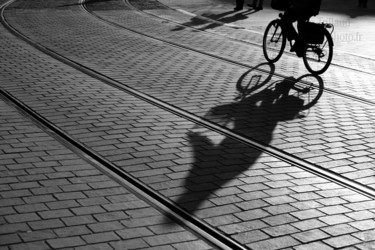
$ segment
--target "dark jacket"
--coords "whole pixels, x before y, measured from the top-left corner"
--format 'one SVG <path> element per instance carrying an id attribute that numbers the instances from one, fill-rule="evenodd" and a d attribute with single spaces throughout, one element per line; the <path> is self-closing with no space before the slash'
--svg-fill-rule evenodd
<path id="1" fill-rule="evenodd" d="M 292 9 L 300 15 L 307 16 L 314 16 L 318 15 L 320 10 L 321 4 L 321 0 L 292 0 L 291 3 L 291 9 Z"/>

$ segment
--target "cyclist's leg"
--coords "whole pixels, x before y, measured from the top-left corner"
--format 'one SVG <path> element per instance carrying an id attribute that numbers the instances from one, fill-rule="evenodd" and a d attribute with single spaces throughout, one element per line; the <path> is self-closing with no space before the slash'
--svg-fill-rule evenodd
<path id="1" fill-rule="evenodd" d="M 281 19 L 282 22 L 281 22 L 284 34 L 289 41 L 295 40 L 298 36 L 298 34 L 295 29 L 293 25 L 293 22 L 297 21 L 298 17 L 296 13 L 292 10 L 286 10 L 282 18 Z"/>
<path id="2" fill-rule="evenodd" d="M 296 37 L 295 42 L 292 47 L 291 51 L 295 51 L 297 55 L 297 56 L 301 57 L 303 56 L 303 52 L 306 40 L 305 42 L 303 39 L 303 37 L 299 36 Z M 304 28 L 304 24 L 306 23 L 309 18 L 307 17 L 302 17 L 297 20 L 297 25 L 298 33 L 301 34 L 301 30 Z"/>

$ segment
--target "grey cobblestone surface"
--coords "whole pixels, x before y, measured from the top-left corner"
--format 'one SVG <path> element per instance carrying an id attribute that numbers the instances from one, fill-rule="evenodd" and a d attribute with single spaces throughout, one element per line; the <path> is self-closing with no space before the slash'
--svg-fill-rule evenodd
<path id="1" fill-rule="evenodd" d="M 374 172 L 367 164 L 373 161 L 373 119 L 374 105 L 327 92 L 319 100 L 318 104 L 311 108 L 304 119 L 284 120 L 276 115 L 284 108 L 280 106 L 258 107 L 252 104 L 257 96 L 252 93 L 244 102 L 233 101 L 239 95 L 235 88 L 241 78 L 244 84 L 254 77 L 259 77 L 261 82 L 272 88 L 274 84 L 284 79 L 272 74 L 269 74 L 223 62 L 218 63 L 217 59 L 193 52 L 168 46 L 152 39 L 146 39 L 139 35 L 107 25 L 88 15 L 79 15 L 83 11 L 73 7 L 74 17 L 61 13 L 62 22 L 53 22 L 59 12 L 49 10 L 42 15 L 36 15 L 30 10 L 9 9 L 9 21 L 14 20 L 14 26 L 23 30 L 35 40 L 66 56 L 136 89 L 195 114 L 211 119 L 207 114 L 214 110 L 233 119 L 244 117 L 236 126 L 235 130 L 247 136 L 277 147 L 297 156 L 369 185 L 375 185 Z M 165 39 L 170 39 L 174 42 L 217 55 L 225 55 L 236 61 L 241 61 L 245 58 L 252 58 L 258 68 L 270 71 L 270 66 L 257 63 L 263 60 L 260 48 L 246 46 L 230 41 L 207 34 L 194 32 L 194 37 L 189 29 L 170 33 L 170 28 L 164 24 L 148 18 L 138 12 L 125 9 L 121 11 L 100 12 L 100 15 L 137 30 L 151 34 L 156 32 Z M 324 85 L 344 93 L 353 94 L 370 99 L 373 95 L 371 84 L 373 76 L 346 69 L 336 69 L 327 73 L 322 80 Z M 303 77 L 302 64 L 292 57 L 285 57 L 286 62 L 280 62 L 286 75 L 318 84 L 318 79 L 311 77 Z M 71 36 L 64 36 L 65 32 L 72 33 L 72 25 L 79 43 L 73 43 Z M 56 29 L 66 31 L 52 38 L 44 34 L 49 34 Z M 317 90 L 304 98 L 305 103 L 316 94 Z M 108 145 L 108 150 L 112 150 L 113 145 Z M 132 48 L 125 51 L 123 47 Z M 97 35 L 99 29 L 102 36 Z M 132 57 L 131 61 L 126 59 Z M 18 15 L 22 20 L 17 19 Z"/>
<path id="2" fill-rule="evenodd" d="M 251 9 L 238 12 L 231 11 L 234 2 L 224 0 L 219 2 L 211 1 L 196 1 L 188 3 L 180 0 L 159 0 L 165 4 L 157 8 L 151 8 L 144 7 L 139 1 L 135 0 L 130 2 L 145 12 L 165 19 L 174 22 L 198 29 L 211 32 L 247 42 L 261 44 L 262 36 L 268 22 L 277 17 L 280 12 L 272 9 L 268 1 L 264 2 L 264 9 L 259 12 L 253 12 Z M 317 17 L 312 17 L 311 21 L 318 22 L 328 22 L 335 25 L 333 36 L 335 47 L 335 52 L 334 63 L 370 73 L 373 73 L 374 59 L 374 55 L 371 50 L 371 46 L 374 41 L 374 34 L 367 29 L 375 21 L 371 17 L 375 7 L 370 5 L 369 9 L 357 9 L 353 8 L 353 4 L 349 2 L 340 2 L 333 0 L 322 2 L 321 11 Z M 338 9 L 338 5 L 347 10 L 345 11 Z M 349 15 L 350 11 L 353 14 L 357 12 L 358 18 L 354 15 Z M 336 10 L 341 13 L 340 15 L 331 10 Z M 352 42 L 347 38 L 352 37 Z M 149 0 L 150 3 L 154 2 Z"/>
<path id="3" fill-rule="evenodd" d="M 1 120 L 3 125 L 0 131 L 1 151 L 0 192 L 0 246 L 4 249 L 56 249 L 64 248 L 113 249 L 142 249 L 153 247 L 179 249 L 181 244 L 193 244 L 198 249 L 212 249 L 209 245 L 182 227 L 167 220 L 163 214 L 145 202 L 80 158 L 30 121 L 19 114 L 17 110 L 0 100 Z M 35 157 L 27 157 L 31 152 Z"/>
<path id="4" fill-rule="evenodd" d="M 222 135 L 199 126 L 194 123 L 87 76 L 37 51 L 4 31 L 0 40 L 3 51 L 0 63 L 4 69 L 0 74 L 1 86 L 76 139 L 172 200 L 241 243 L 255 249 L 299 249 L 351 247 L 358 249 L 371 249 L 374 242 L 375 201 L 369 198 L 335 184 Z M 34 11 L 36 2 L 16 2 L 18 9 L 8 9 L 5 16 L 13 26 L 50 48 L 136 89 L 210 120 L 229 127 L 238 132 L 304 157 L 373 186 L 371 166 L 367 159 L 373 156 L 371 142 L 372 125 L 371 120 L 372 105 L 363 104 L 325 93 L 305 119 L 279 120 L 274 117 L 286 117 L 282 105 L 274 109 L 257 109 L 257 102 L 267 97 L 267 92 L 247 97 L 245 102 L 234 102 L 239 78 L 257 75 L 271 81 L 264 84 L 273 84 L 281 78 L 224 62 L 193 52 L 185 51 L 108 25 L 85 13 L 70 1 L 66 1 L 63 8 Z M 24 247 L 28 245 L 50 248 L 85 246 L 103 248 L 145 248 L 162 244 L 169 244 L 176 249 L 186 249 L 186 241 L 193 241 L 196 248 L 208 246 L 191 235 L 175 231 L 165 231 L 164 220 L 157 211 L 135 198 L 114 182 L 59 146 L 45 145 L 51 141 L 39 130 L 29 135 L 29 128 L 21 118 L 21 127 L 2 127 L 1 160 L 1 213 L 2 244 Z M 163 28 L 129 10 L 111 11 L 114 18 L 127 17 L 132 28 L 148 25 L 150 33 Z M 202 37 L 188 43 L 189 47 L 207 44 L 207 51 L 217 49 L 210 35 L 192 33 Z M 230 47 L 235 55 L 240 53 L 225 38 L 220 38 L 222 54 Z M 179 36 L 192 37 L 191 31 L 184 30 Z M 261 61 L 259 51 L 254 54 L 254 62 Z M 13 124 L 9 117 L 5 124 Z M 35 137 L 41 141 L 35 146 Z M 304 73 L 294 72 L 298 77 Z M 126 11 L 126 15 L 116 15 Z"/>

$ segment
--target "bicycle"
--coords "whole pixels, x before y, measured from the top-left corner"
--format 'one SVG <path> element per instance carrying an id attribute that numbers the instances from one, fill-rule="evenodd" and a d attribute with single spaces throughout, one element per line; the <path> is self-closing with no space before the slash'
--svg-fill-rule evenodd
<path id="1" fill-rule="evenodd" d="M 301 40 L 303 43 L 303 61 L 305 66 L 310 73 L 317 75 L 324 73 L 328 68 L 331 63 L 333 55 L 333 40 L 331 35 L 333 32 L 334 28 L 333 24 L 325 23 L 313 23 L 308 20 L 305 24 L 304 34 L 308 36 Z M 279 18 L 271 21 L 266 28 L 263 38 L 263 52 L 265 57 L 268 62 L 273 63 L 277 62 L 281 57 L 284 51 L 286 44 L 286 37 L 282 27 L 282 19 L 283 15 L 280 13 Z M 315 37 L 308 28 L 308 24 L 311 28 L 318 29 L 321 33 L 321 37 Z M 290 46 L 293 47 L 291 42 L 289 39 Z M 331 31 L 327 30 L 331 28 Z M 301 34 L 297 35 L 301 37 Z"/>

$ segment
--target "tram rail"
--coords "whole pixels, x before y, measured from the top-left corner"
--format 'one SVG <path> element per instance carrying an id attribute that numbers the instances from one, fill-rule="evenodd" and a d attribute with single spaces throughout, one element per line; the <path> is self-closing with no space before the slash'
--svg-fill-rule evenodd
<path id="1" fill-rule="evenodd" d="M 50 49 L 32 40 L 13 28 L 5 19 L 3 13 L 5 8 L 15 0 L 12 0 L 1 7 L 1 21 L 11 32 L 41 51 L 62 62 L 90 76 L 153 105 L 172 113 L 199 125 L 243 143 L 291 164 L 305 170 L 374 199 L 375 193 L 374 189 L 316 165 L 271 146 L 263 144 L 257 141 L 240 134 L 234 132 L 229 129 L 216 124 L 156 98 L 141 92 L 101 73 L 78 63 L 57 52 Z M 52 123 L 34 111 L 24 103 L 13 96 L 4 90 L 1 90 L 1 94 L 20 109 L 40 124 L 54 133 L 81 154 L 92 162 L 96 162 L 102 166 L 118 178 L 126 181 L 126 186 L 132 186 L 137 193 L 145 197 L 154 204 L 165 211 L 173 212 L 173 217 L 177 218 L 192 229 L 210 241 L 215 245 L 224 249 L 248 249 L 200 220 L 192 216 L 172 202 L 154 191 L 133 177 L 98 155 L 85 146 L 72 138 Z M 109 21 L 97 16 L 100 19 L 116 27 L 125 29 L 163 42 L 167 44 L 205 55 L 216 59 L 222 61 L 246 68 L 252 67 L 250 65 L 207 53 L 168 41 L 150 36 Z M 369 100 L 349 95 L 329 88 L 325 88 L 326 92 L 369 105 L 375 105 L 374 101 Z M 280 78 L 285 78 L 286 76 L 279 74 L 274 75 Z M 263 73 L 269 73 L 259 69 L 255 69 Z M 308 82 L 301 82 L 304 84 L 312 84 Z M 85 11 L 89 12 L 85 7 Z"/>

